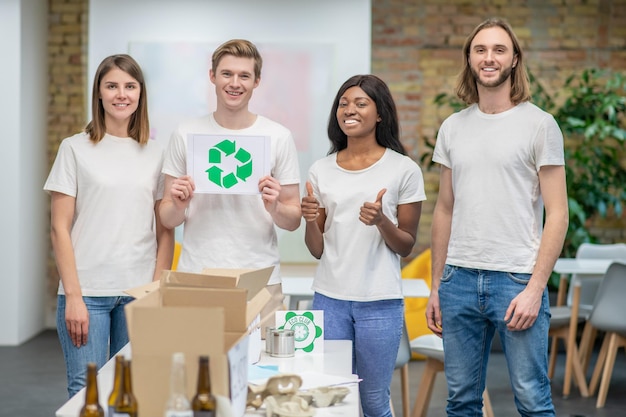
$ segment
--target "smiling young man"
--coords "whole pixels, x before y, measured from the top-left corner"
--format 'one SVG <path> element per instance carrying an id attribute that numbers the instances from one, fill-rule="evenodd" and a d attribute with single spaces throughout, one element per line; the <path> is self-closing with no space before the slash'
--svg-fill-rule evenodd
<path id="1" fill-rule="evenodd" d="M 561 251 L 568 224 L 568 217 L 562 133 L 553 117 L 530 102 L 529 82 L 520 45 L 508 23 L 499 19 L 489 19 L 479 25 L 467 39 L 463 49 L 464 63 L 455 92 L 469 107 L 445 119 L 439 131 L 433 160 L 441 165 L 439 194 L 433 216 L 432 234 L 433 282 L 426 313 L 429 328 L 444 339 L 445 370 L 449 392 L 447 410 L 448 416 L 482 415 L 482 393 L 485 387 L 487 363 L 493 337 L 497 330 L 502 342 L 518 411 L 522 416 L 555 416 L 547 373 L 547 350 L 550 313 L 546 285 L 555 262 Z"/>
<path id="2" fill-rule="evenodd" d="M 299 177 L 298 157 L 291 132 L 283 126 L 262 116 L 249 111 L 248 104 L 261 79 L 262 59 L 255 45 L 246 40 L 234 39 L 224 43 L 214 51 L 209 76 L 215 87 L 217 106 L 214 112 L 203 117 L 181 123 L 173 133 L 166 153 L 163 171 L 165 178 L 165 193 L 160 212 L 162 221 L 170 228 L 185 223 L 181 255 L 176 269 L 196 273 L 207 267 L 222 268 L 251 268 L 275 266 L 267 287 L 273 295 L 273 300 L 262 314 L 268 313 L 282 305 L 283 297 L 280 282 L 280 268 L 275 225 L 292 232 L 300 226 Z M 258 183 L 259 195 L 209 194 L 194 194 L 195 185 L 192 177 L 186 174 L 187 134 L 208 134 L 228 136 L 269 136 L 271 143 L 271 174 L 261 178 Z"/>

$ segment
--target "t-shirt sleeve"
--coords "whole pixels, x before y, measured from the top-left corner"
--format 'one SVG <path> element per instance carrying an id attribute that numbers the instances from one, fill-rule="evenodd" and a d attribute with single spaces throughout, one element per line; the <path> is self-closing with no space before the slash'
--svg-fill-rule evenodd
<path id="1" fill-rule="evenodd" d="M 445 119 L 441 126 L 437 134 L 435 146 L 433 153 L 432 161 L 438 163 L 447 167 L 451 168 L 450 154 L 449 153 L 448 139 L 449 119 Z"/>
<path id="2" fill-rule="evenodd" d="M 407 166 L 406 175 L 404 175 L 403 183 L 400 189 L 400 193 L 398 201 L 398 204 L 407 204 L 426 200 L 426 196 L 422 171 L 418 164 L 406 157 L 408 161 Z"/>
<path id="3" fill-rule="evenodd" d="M 562 133 L 556 121 L 552 115 L 546 114 L 537 131 L 537 135 L 534 142 L 535 166 L 537 172 L 542 166 L 555 165 L 564 165 L 564 141 Z"/>
<path id="4" fill-rule="evenodd" d="M 319 181 L 318 172 L 320 164 L 320 161 L 315 161 L 311 166 L 308 173 L 308 180 L 311 184 L 313 190 L 313 194 L 319 203 L 319 208 L 325 208 L 324 203 L 320 196 L 319 187 Z M 308 194 L 307 193 L 306 186 L 304 189 L 304 195 Z"/>
<path id="5" fill-rule="evenodd" d="M 176 178 L 180 177 L 186 174 L 186 139 L 185 134 L 179 127 L 174 130 L 171 137 L 165 152 L 162 173 Z"/>
<path id="6" fill-rule="evenodd" d="M 44 185 L 43 189 L 48 192 L 59 192 L 74 197 L 77 195 L 77 168 L 75 155 L 69 142 L 66 138 L 61 144 L 59 148 L 54 162 L 48 177 Z"/>
<path id="7" fill-rule="evenodd" d="M 300 184 L 300 174 L 298 157 L 294 141 L 291 133 L 287 132 L 285 136 L 279 138 L 276 142 L 276 162 L 271 175 L 278 180 L 281 185 Z"/>

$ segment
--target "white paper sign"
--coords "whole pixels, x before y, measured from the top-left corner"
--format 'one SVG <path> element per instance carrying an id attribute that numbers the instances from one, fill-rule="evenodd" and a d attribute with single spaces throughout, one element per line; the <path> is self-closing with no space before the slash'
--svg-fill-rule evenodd
<path id="1" fill-rule="evenodd" d="M 324 334 L 323 329 L 324 323 L 323 310 L 312 310 L 282 311 L 280 310 L 275 312 L 276 327 L 280 329 L 290 329 L 294 331 L 294 346 L 296 351 L 301 350 L 305 352 L 323 352 L 323 348 Z"/>
<path id="2" fill-rule="evenodd" d="M 270 156 L 271 148 L 270 136 L 222 135 L 189 134 L 187 142 L 187 167 L 188 175 L 192 176 L 195 182 L 196 188 L 194 192 L 198 193 L 219 194 L 259 194 L 258 185 L 259 179 L 266 175 L 270 174 L 271 168 Z"/>
<path id="3" fill-rule="evenodd" d="M 248 377 L 248 353 L 249 349 L 248 344 L 248 335 L 227 352 L 229 366 L 230 386 L 230 393 L 233 413 L 237 416 L 243 416 L 246 408 Z"/>

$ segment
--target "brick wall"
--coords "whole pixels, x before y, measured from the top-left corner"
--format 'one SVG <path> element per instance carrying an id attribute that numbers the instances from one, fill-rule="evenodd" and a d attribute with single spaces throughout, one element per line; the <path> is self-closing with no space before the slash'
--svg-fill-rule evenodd
<path id="1" fill-rule="evenodd" d="M 87 65 L 87 46 L 88 0 L 48 0 L 49 8 L 48 27 L 49 91 L 48 126 L 47 130 L 49 163 L 52 164 L 60 143 L 62 139 L 78 132 L 84 128 L 86 119 L 85 110 L 85 101 L 88 94 L 86 79 Z M 51 254 L 48 260 L 48 289 L 51 296 L 56 294 L 58 282 L 58 272 L 53 258 Z M 51 300 L 52 306 L 56 304 Z"/>
<path id="2" fill-rule="evenodd" d="M 491 0 L 476 2 L 465 0 L 372 0 L 372 72 L 388 82 L 398 104 L 404 143 L 412 157 L 417 161 L 424 150 L 424 137 L 433 137 L 445 114 L 440 114 L 432 102 L 436 94 L 443 92 L 452 93 L 461 58 L 460 53 L 465 37 L 476 25 L 489 16 L 500 16 L 508 19 L 513 26 L 527 55 L 529 68 L 551 93 L 559 90 L 567 76 L 587 66 L 626 71 L 626 0 Z M 50 103 L 48 133 L 50 161 L 54 157 L 61 139 L 81 130 L 86 121 L 85 106 L 90 80 L 86 80 L 87 20 L 88 0 L 49 0 Z M 438 187 L 437 170 L 425 171 L 426 188 L 428 201 L 424 203 L 415 255 L 429 246 L 432 215 Z M 626 241 L 626 223 L 624 219 L 609 219 L 596 221 L 592 230 L 605 242 Z M 49 276 L 55 287 L 58 279 L 52 260 Z"/>
<path id="3" fill-rule="evenodd" d="M 435 96 L 441 92 L 452 94 L 461 61 L 461 50 L 465 38 L 478 23 L 491 16 L 505 17 L 511 23 L 525 51 L 528 67 L 550 93 L 558 91 L 568 76 L 587 67 L 609 68 L 626 72 L 626 0 L 491 0 L 476 2 L 465 0 L 372 0 L 372 72 L 388 82 L 398 104 L 404 143 L 416 161 L 424 150 L 424 137 L 433 137 L 440 123 L 449 114 L 444 110 L 438 110 L 432 103 Z M 415 255 L 429 246 L 432 215 L 438 187 L 438 175 L 436 168 L 425 175 L 428 201 L 424 205 Z M 626 241 L 626 219 L 601 219 L 593 223 L 593 231 L 603 242 Z"/>

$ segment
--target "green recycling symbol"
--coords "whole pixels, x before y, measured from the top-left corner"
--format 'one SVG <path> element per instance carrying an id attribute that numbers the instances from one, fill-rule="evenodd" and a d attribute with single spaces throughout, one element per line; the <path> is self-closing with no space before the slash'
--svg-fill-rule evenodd
<path id="1" fill-rule="evenodd" d="M 208 180 L 220 187 L 228 189 L 234 186 L 241 181 L 245 182 L 252 174 L 252 161 L 251 154 L 246 150 L 242 148 L 237 149 L 235 141 L 231 141 L 227 139 L 218 143 L 208 150 L 208 162 L 213 165 L 206 170 L 208 176 Z M 226 173 L 219 165 L 222 164 L 227 157 L 233 157 L 237 164 L 235 171 Z"/>
<path id="2" fill-rule="evenodd" d="M 306 352 L 311 352 L 314 347 L 314 340 L 322 336 L 322 328 L 315 323 L 313 313 L 309 311 L 304 312 L 300 315 L 299 315 L 292 311 L 288 311 L 285 316 L 286 323 L 278 329 L 290 329 L 294 331 L 294 346 L 296 350 L 300 349 Z"/>

